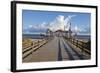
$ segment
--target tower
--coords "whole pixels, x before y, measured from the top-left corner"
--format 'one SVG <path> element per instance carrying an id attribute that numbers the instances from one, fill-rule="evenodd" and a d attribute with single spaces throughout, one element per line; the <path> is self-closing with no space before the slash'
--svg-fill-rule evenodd
<path id="1" fill-rule="evenodd" d="M 68 38 L 71 38 L 71 32 L 72 34 L 71 27 L 71 23 L 70 21 L 68 33 Z"/>

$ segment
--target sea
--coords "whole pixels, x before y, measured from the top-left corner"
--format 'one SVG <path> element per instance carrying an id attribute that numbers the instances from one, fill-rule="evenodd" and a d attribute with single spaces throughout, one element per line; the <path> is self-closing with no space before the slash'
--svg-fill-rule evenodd
<path id="1" fill-rule="evenodd" d="M 36 34 L 22 34 L 23 38 L 27 38 L 36 39 L 41 39 L 45 37 L 44 35 Z"/>
<path id="2" fill-rule="evenodd" d="M 85 40 L 86 41 L 91 40 L 91 36 L 89 35 L 78 35 L 73 38 L 75 38 L 81 40 Z"/>
<path id="3" fill-rule="evenodd" d="M 23 34 L 23 36 L 22 34 L 23 38 L 27 38 L 36 39 L 40 39 L 45 38 L 45 36 L 40 34 Z M 91 36 L 89 35 L 76 35 L 78 36 L 74 36 L 74 38 L 84 40 L 90 40 L 91 38 Z"/>

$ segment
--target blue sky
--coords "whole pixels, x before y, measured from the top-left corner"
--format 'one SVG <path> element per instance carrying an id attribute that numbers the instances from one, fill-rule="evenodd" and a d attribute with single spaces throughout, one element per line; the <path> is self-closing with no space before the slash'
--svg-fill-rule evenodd
<path id="1" fill-rule="evenodd" d="M 73 16 L 70 21 L 71 22 L 71 26 L 73 30 L 75 26 L 76 27 L 80 30 L 79 33 L 82 34 L 90 34 L 90 29 L 91 25 L 90 27 L 91 23 L 91 14 L 90 13 L 86 13 L 72 12 L 61 12 L 47 11 L 42 11 L 28 10 L 23 10 L 22 16 L 23 28 L 23 33 L 35 33 L 39 32 L 40 33 L 45 32 L 45 28 L 44 27 L 48 26 L 49 25 L 54 22 L 56 22 L 54 21 L 58 18 L 57 17 L 61 16 L 65 18 L 62 20 L 66 20 L 65 19 L 69 17 L 67 16 Z M 55 26 L 51 26 L 54 27 L 56 30 L 57 25 L 55 28 Z M 40 27 L 41 25 L 41 29 Z M 43 27 L 43 30 L 42 28 Z"/>

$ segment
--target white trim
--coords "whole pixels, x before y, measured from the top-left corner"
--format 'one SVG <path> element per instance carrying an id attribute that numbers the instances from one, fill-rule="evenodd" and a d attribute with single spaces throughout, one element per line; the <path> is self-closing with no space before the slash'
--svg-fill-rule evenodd
<path id="1" fill-rule="evenodd" d="M 96 24 L 95 17 L 96 13 L 95 15 L 95 9 L 89 8 L 84 8 L 74 7 L 76 8 L 72 7 L 69 7 L 65 6 L 67 7 L 53 6 L 37 5 L 33 5 L 21 4 L 17 4 L 17 49 L 16 47 L 17 51 L 17 57 L 16 55 L 17 61 L 17 68 L 18 70 L 23 69 L 30 69 L 45 68 L 59 67 L 63 67 L 78 66 L 93 65 L 95 65 L 96 64 L 95 59 L 96 52 L 95 51 L 96 47 L 95 49 L 96 44 L 95 43 L 96 39 L 95 36 L 96 38 L 95 33 L 96 35 L 95 31 L 96 33 L 95 28 L 95 22 Z M 22 9 L 32 10 L 36 10 L 51 11 L 56 11 L 71 12 L 78 12 L 91 13 L 91 29 L 92 27 L 91 32 L 91 41 L 92 39 L 91 45 L 92 49 L 91 47 L 91 60 L 83 60 L 71 61 L 55 62 L 47 62 L 31 63 L 22 63 L 22 44 L 21 46 L 22 42 Z"/>

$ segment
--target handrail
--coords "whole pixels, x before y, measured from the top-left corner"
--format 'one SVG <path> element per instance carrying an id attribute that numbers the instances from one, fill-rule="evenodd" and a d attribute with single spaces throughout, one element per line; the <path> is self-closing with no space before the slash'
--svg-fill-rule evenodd
<path id="1" fill-rule="evenodd" d="M 88 43 L 90 40 L 87 42 L 81 41 L 77 39 L 73 38 L 65 38 L 72 43 L 74 45 L 79 48 L 83 51 L 84 51 L 89 54 L 91 54 L 90 49 L 90 47 Z"/>
<path id="2" fill-rule="evenodd" d="M 30 47 L 22 49 L 22 57 L 23 59 L 30 55 L 31 54 L 38 49 L 52 39 L 49 39 L 51 38 L 47 39 L 42 39 L 41 41 L 37 41 L 37 42 L 31 44 Z"/>

